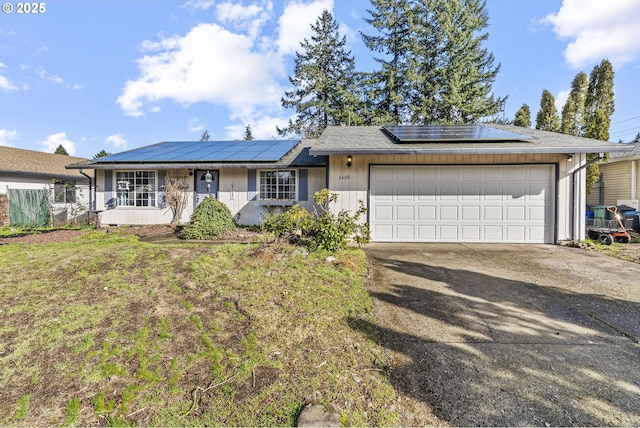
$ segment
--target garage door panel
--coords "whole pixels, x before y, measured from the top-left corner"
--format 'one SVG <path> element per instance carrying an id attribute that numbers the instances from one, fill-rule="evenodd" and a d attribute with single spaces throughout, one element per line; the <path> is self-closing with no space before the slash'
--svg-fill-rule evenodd
<path id="1" fill-rule="evenodd" d="M 370 220 L 372 224 L 372 240 L 377 241 L 481 242 L 553 242 L 553 187 L 554 167 L 549 165 L 459 166 L 388 166 L 371 166 Z"/>
<path id="2" fill-rule="evenodd" d="M 427 206 L 421 205 L 417 207 L 418 216 L 417 219 L 419 221 L 425 221 L 429 222 L 434 221 L 438 218 L 436 216 L 436 212 L 437 207 L 435 205 Z"/>
<path id="3" fill-rule="evenodd" d="M 415 241 L 414 226 L 412 225 L 397 225 L 396 229 L 396 233 L 399 240 L 410 241 Z"/>
<path id="4" fill-rule="evenodd" d="M 485 206 L 483 207 L 484 213 L 484 220 L 487 221 L 503 221 L 503 207 L 501 206 Z"/>
<path id="5" fill-rule="evenodd" d="M 394 205 L 377 205 L 373 211 L 373 219 L 377 221 L 393 220 L 393 215 Z"/>
<path id="6" fill-rule="evenodd" d="M 464 225 L 460 226 L 461 232 L 461 237 L 463 241 L 471 241 L 475 242 L 481 239 L 481 225 Z"/>
<path id="7" fill-rule="evenodd" d="M 400 205 L 396 206 L 396 215 L 395 219 L 398 220 L 415 220 L 415 207 L 412 205 Z"/>
<path id="8" fill-rule="evenodd" d="M 458 206 L 440 206 L 439 215 L 439 220 L 446 221 L 457 221 L 458 219 Z"/>
<path id="9" fill-rule="evenodd" d="M 417 231 L 417 239 L 420 241 L 435 241 L 437 236 L 436 231 L 436 225 L 421 225 L 421 224 L 416 227 Z"/>
<path id="10" fill-rule="evenodd" d="M 480 213 L 481 211 L 481 207 L 479 206 L 462 206 L 461 213 L 462 211 L 461 220 L 466 221 L 480 221 L 481 219 Z"/>

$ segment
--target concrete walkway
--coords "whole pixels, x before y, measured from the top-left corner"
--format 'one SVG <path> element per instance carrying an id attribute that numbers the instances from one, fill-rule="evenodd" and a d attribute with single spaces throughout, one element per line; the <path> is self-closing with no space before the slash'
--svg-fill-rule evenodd
<path id="1" fill-rule="evenodd" d="M 378 330 L 391 359 L 391 376 L 400 396 L 405 425 L 449 424 L 459 426 L 640 426 L 640 265 L 584 250 L 549 245 L 369 244 L 366 249 L 373 262 L 372 292 L 379 320 L 374 328 Z"/>

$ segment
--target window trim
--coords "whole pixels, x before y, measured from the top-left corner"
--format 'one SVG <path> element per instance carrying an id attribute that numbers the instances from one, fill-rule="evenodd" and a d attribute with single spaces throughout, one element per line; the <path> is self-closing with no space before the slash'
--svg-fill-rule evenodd
<path id="1" fill-rule="evenodd" d="M 139 170 L 114 170 L 112 181 L 114 199 L 116 209 L 155 209 L 159 208 L 158 181 L 159 175 L 157 170 L 149 169 L 141 169 Z M 153 188 L 146 191 L 129 190 L 127 196 L 127 200 L 133 198 L 134 204 L 132 205 L 124 205 L 120 203 L 121 199 L 119 192 L 126 189 L 119 189 L 119 184 L 118 175 L 122 173 L 133 174 L 135 181 L 137 173 L 146 173 L 153 173 L 153 182 L 154 180 Z M 153 195 L 153 205 L 135 205 L 138 200 L 138 195 L 144 195 L 145 193 Z M 121 180 L 123 183 L 128 180 Z"/>
<path id="2" fill-rule="evenodd" d="M 274 205 L 284 206 L 293 205 L 299 201 L 299 192 L 300 178 L 298 169 L 294 168 L 269 168 L 267 169 L 259 169 L 256 174 L 257 188 L 257 199 L 262 202 L 263 205 Z M 293 172 L 294 185 L 293 198 L 289 199 L 281 198 L 263 198 L 262 178 L 262 174 L 268 172 Z M 276 195 L 280 194 L 280 190 L 279 188 L 280 184 L 278 180 L 276 183 Z"/>
<path id="3" fill-rule="evenodd" d="M 53 183 L 53 204 L 58 205 L 74 204 L 78 201 L 77 192 L 77 182 L 74 180 L 60 180 L 56 179 Z M 58 200 L 58 194 L 63 196 L 62 200 Z"/>

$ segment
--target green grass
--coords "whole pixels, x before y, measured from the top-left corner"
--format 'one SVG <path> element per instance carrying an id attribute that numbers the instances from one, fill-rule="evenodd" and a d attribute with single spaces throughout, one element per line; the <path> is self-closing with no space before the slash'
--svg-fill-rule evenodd
<path id="1" fill-rule="evenodd" d="M 141 243 L 134 237 L 92 231 L 73 242 L 53 244 L 0 245 L 0 298 L 3 303 L 3 324 L 0 328 L 0 389 L 0 425 L 42 426 L 127 425 L 178 426 L 204 425 L 245 426 L 292 426 L 300 409 L 309 402 L 335 403 L 352 425 L 398 425 L 394 391 L 384 373 L 384 352 L 362 332 L 349 327 L 354 317 L 372 321 L 372 302 L 366 290 L 367 266 L 363 252 L 353 249 L 336 254 L 337 263 L 326 263 L 326 253 L 305 255 L 288 245 L 181 245 L 161 246 Z"/>

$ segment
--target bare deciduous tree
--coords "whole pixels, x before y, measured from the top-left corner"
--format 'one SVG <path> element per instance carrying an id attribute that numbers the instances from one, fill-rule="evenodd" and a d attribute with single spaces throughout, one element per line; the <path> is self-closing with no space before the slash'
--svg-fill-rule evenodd
<path id="1" fill-rule="evenodd" d="M 165 184 L 165 198 L 167 203 L 172 211 L 173 215 L 171 222 L 172 226 L 179 223 L 183 212 L 187 205 L 189 194 L 186 190 L 188 187 L 184 180 L 186 180 L 186 177 L 167 177 Z"/>

